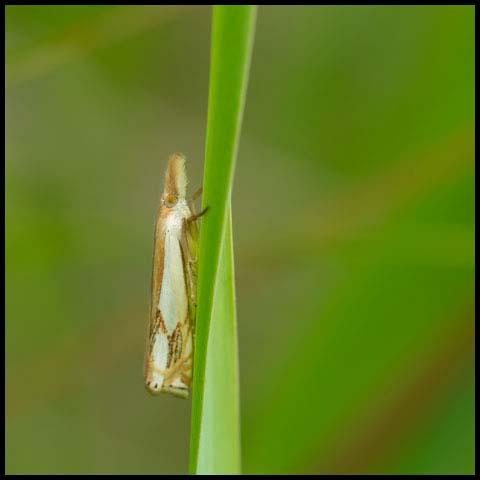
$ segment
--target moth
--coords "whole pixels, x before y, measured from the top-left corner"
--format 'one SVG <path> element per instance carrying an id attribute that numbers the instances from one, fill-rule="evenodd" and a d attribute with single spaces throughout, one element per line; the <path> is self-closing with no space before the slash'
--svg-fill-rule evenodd
<path id="1" fill-rule="evenodd" d="M 150 322 L 144 373 L 145 386 L 151 394 L 170 393 L 183 398 L 187 398 L 192 381 L 193 352 L 195 325 L 198 238 L 197 220 L 207 209 L 197 214 L 194 208 L 194 202 L 201 194 L 200 188 L 188 202 L 186 198 L 187 179 L 185 169 L 185 156 L 177 152 L 170 157 L 166 173 L 164 190 L 156 217 L 154 236 L 153 266 L 151 284 Z"/>

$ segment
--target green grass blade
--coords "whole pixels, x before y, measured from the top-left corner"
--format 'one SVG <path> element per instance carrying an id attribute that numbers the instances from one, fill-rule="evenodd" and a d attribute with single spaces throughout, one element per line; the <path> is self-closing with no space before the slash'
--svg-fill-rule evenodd
<path id="1" fill-rule="evenodd" d="M 256 6 L 214 6 L 213 13 L 209 103 L 203 195 L 203 207 L 208 206 L 209 210 L 202 221 L 199 256 L 198 303 L 195 347 L 190 456 L 190 473 L 240 473 L 240 448 L 237 351 L 232 240 L 230 222 L 230 197 L 244 105 L 253 40 L 256 11 Z"/>
<path id="2" fill-rule="evenodd" d="M 208 344 L 207 362 L 202 419 L 197 468 L 197 473 L 240 473 L 239 393 L 235 301 L 231 223 L 230 217 L 227 222 L 225 237 L 222 247 L 215 290 L 210 333 Z"/>

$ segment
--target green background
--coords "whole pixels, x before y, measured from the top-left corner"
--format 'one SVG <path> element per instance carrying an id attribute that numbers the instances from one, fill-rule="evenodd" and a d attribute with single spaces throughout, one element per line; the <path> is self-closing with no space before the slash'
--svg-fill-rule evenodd
<path id="1" fill-rule="evenodd" d="M 474 473 L 474 7 L 271 7 L 260 8 L 232 202 L 239 334 L 243 471 L 249 473 Z M 143 389 L 143 362 L 148 309 L 154 219 L 169 153 L 180 150 L 187 154 L 191 193 L 201 184 L 207 109 L 211 11 L 209 7 L 110 6 L 46 7 L 8 6 L 6 18 L 6 473 L 187 473 L 191 402 L 165 396 L 153 398 Z"/>

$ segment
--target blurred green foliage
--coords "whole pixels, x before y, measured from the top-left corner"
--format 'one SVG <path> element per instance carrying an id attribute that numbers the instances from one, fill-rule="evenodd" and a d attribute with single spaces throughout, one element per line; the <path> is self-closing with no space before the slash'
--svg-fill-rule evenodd
<path id="1" fill-rule="evenodd" d="M 233 195 L 233 220 L 240 358 L 243 468 L 245 473 L 474 473 L 474 6 L 260 7 L 244 124 Z M 150 398 L 142 386 L 142 368 L 147 320 L 154 216 L 168 155 L 178 149 L 187 153 L 192 192 L 202 182 L 210 47 L 210 7 L 103 6 L 51 7 L 7 6 L 6 17 L 6 473 L 187 473 L 190 404 L 171 397 Z"/>

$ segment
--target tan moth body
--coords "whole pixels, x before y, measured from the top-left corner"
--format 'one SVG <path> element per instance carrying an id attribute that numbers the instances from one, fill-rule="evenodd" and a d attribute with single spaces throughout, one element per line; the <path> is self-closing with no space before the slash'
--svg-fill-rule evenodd
<path id="1" fill-rule="evenodd" d="M 151 288 L 150 326 L 145 367 L 145 385 L 152 394 L 166 392 L 186 398 L 192 381 L 193 343 L 195 314 L 196 265 L 198 229 L 195 221 L 198 215 L 192 215 L 193 206 L 188 204 L 186 197 L 186 188 L 185 157 L 178 153 L 171 156 L 166 174 L 164 191 L 156 220 L 154 240 L 153 266 Z"/>

